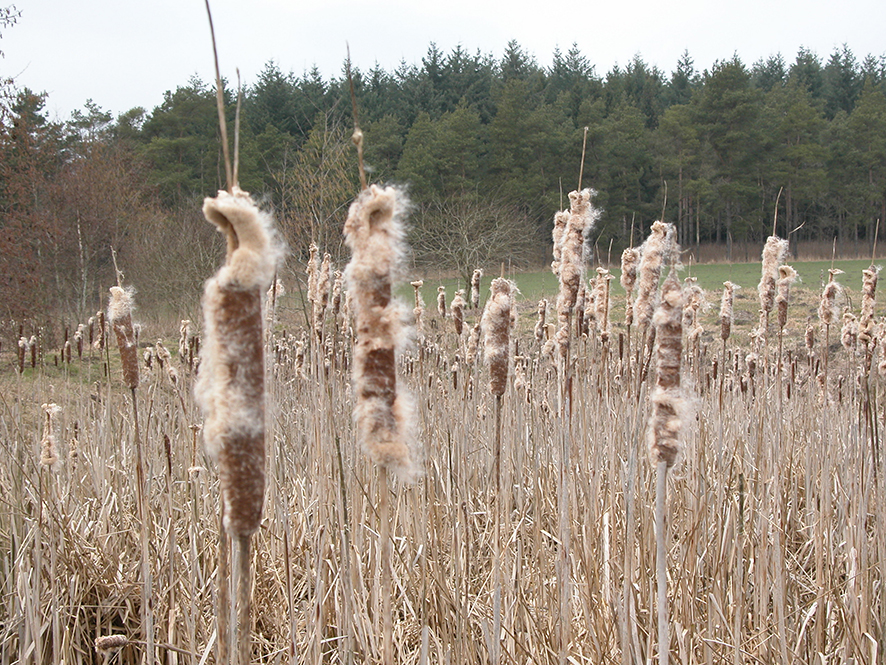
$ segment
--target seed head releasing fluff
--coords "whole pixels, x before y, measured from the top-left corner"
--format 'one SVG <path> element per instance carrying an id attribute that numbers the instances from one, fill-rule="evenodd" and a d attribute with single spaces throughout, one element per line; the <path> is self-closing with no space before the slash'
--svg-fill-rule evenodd
<path id="1" fill-rule="evenodd" d="M 634 307 L 632 296 L 636 284 L 641 251 L 637 248 L 627 248 L 622 252 L 621 263 L 621 273 L 620 282 L 625 291 L 626 299 L 625 324 L 629 326 L 633 324 L 634 314 Z"/>
<path id="2" fill-rule="evenodd" d="M 479 308 L 480 298 L 480 288 L 483 271 L 480 267 L 473 271 L 471 281 L 471 294 L 470 292 L 471 308 L 474 309 Z"/>
<path id="3" fill-rule="evenodd" d="M 760 325 L 757 333 L 758 339 L 764 340 L 767 332 L 768 317 L 774 306 L 779 272 L 779 267 L 783 262 L 787 255 L 789 247 L 788 241 L 775 236 L 769 236 L 766 242 L 762 254 L 761 280 L 758 286 L 758 294 L 761 306 L 760 317 Z"/>
<path id="4" fill-rule="evenodd" d="M 874 317 L 875 295 L 878 279 L 879 267 L 872 266 L 862 271 L 863 278 L 862 293 L 862 303 L 858 326 L 859 326 L 859 341 L 865 345 L 869 345 L 873 338 L 874 328 Z"/>
<path id="5" fill-rule="evenodd" d="M 837 274 L 844 273 L 839 269 L 829 269 L 829 279 L 823 290 L 818 311 L 819 318 L 823 326 L 829 326 L 835 324 L 839 313 L 836 302 L 838 295 L 842 292 L 842 288 L 839 282 L 834 279 Z"/>
<path id="6" fill-rule="evenodd" d="M 461 336 L 463 330 L 464 318 L 464 310 L 467 304 L 464 299 L 465 294 L 464 290 L 457 290 L 450 306 L 454 328 L 457 335 Z"/>
<path id="7" fill-rule="evenodd" d="M 203 431 L 206 448 L 219 465 L 220 486 L 224 503 L 224 527 L 230 535 L 248 536 L 258 528 L 261 520 L 265 481 L 265 437 L 263 325 L 262 296 L 271 283 L 283 251 L 273 228 L 271 216 L 259 211 L 249 195 L 235 187 L 232 194 L 221 190 L 217 197 L 204 199 L 203 214 L 226 236 L 227 252 L 225 264 L 205 285 L 203 304 L 205 333 L 195 394 L 205 416 Z"/>
<path id="8" fill-rule="evenodd" d="M 719 315 L 720 331 L 721 340 L 725 341 L 729 338 L 734 320 L 734 292 L 739 286 L 729 281 L 723 283 L 724 287 Z"/>
<path id="9" fill-rule="evenodd" d="M 563 212 L 558 213 L 555 217 L 554 237 L 555 245 L 555 263 L 552 267 L 559 278 L 559 291 L 557 302 L 558 324 L 557 341 L 561 355 L 565 355 L 568 349 L 569 329 L 569 319 L 577 300 L 579 288 L 584 271 L 584 248 L 585 240 L 602 212 L 593 207 L 590 202 L 596 191 L 590 188 L 569 193 L 570 209 L 567 222 L 563 225 Z M 558 259 L 557 245 L 559 240 L 559 261 Z"/>
<path id="10" fill-rule="evenodd" d="M 124 384 L 131 389 L 137 388 L 139 384 L 139 378 L 136 335 L 134 329 L 132 319 L 132 299 L 135 291 L 130 287 L 126 289 L 118 286 L 110 287 L 110 300 L 108 308 L 108 320 L 114 332 L 121 357 Z"/>
<path id="11" fill-rule="evenodd" d="M 406 335 L 401 319 L 400 309 L 392 299 L 392 281 L 403 255 L 404 231 L 402 220 L 407 204 L 404 194 L 392 187 L 383 188 L 373 185 L 363 191 L 351 206 L 344 228 L 346 242 L 352 252 L 352 258 L 344 273 L 353 299 L 356 321 L 353 376 L 355 392 L 354 415 L 358 439 L 371 459 L 406 480 L 411 480 L 417 473 L 412 427 L 411 400 L 398 388 L 395 351 Z"/>
<path id="12" fill-rule="evenodd" d="M 652 321 L 655 308 L 659 282 L 664 264 L 669 261 L 672 248 L 673 232 L 674 226 L 657 220 L 651 227 L 650 234 L 640 249 L 641 256 L 638 268 L 637 293 L 634 308 L 637 324 L 640 330 L 645 331 Z"/>
<path id="13" fill-rule="evenodd" d="M 489 365 L 490 375 L 490 392 L 497 397 L 503 395 L 507 385 L 509 366 L 510 331 L 512 323 L 513 296 L 514 286 L 511 281 L 501 278 L 497 278 L 492 281 L 491 288 L 491 295 L 486 304 L 480 325 L 484 334 L 484 354 Z"/>
<path id="14" fill-rule="evenodd" d="M 656 384 L 651 397 L 652 407 L 647 435 L 650 450 L 654 465 L 664 460 L 669 468 L 674 465 L 680 450 L 679 435 L 682 425 L 682 413 L 685 403 L 680 384 L 680 372 L 682 349 L 682 316 L 683 296 L 680 284 L 673 270 L 662 286 L 661 300 L 652 320 L 656 328 Z"/>

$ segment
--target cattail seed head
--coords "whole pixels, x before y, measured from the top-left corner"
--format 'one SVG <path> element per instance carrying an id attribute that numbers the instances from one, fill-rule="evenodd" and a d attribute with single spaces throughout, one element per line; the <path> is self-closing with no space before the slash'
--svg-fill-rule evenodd
<path id="1" fill-rule="evenodd" d="M 841 284 L 834 279 L 837 274 L 841 274 L 844 271 L 837 269 L 831 269 L 829 272 L 829 279 L 823 290 L 818 312 L 819 318 L 823 326 L 829 326 L 835 324 L 837 319 L 838 313 L 836 301 L 842 290 Z"/>
<path id="2" fill-rule="evenodd" d="M 259 211 L 249 195 L 235 187 L 232 194 L 221 190 L 217 197 L 204 199 L 203 214 L 226 236 L 227 252 L 225 264 L 205 285 L 203 300 L 205 330 L 195 395 L 204 413 L 203 435 L 207 450 L 218 464 L 221 491 L 224 504 L 224 528 L 230 534 L 242 537 L 251 535 L 260 526 L 265 488 L 264 323 L 261 299 L 274 277 L 284 250 L 276 235 L 270 215 Z"/>
<path id="3" fill-rule="evenodd" d="M 797 278 L 797 272 L 790 266 L 785 264 L 780 266 L 778 270 L 779 276 L 777 283 L 777 294 L 775 299 L 775 303 L 777 308 L 777 320 L 779 329 L 782 330 L 786 327 L 789 300 L 790 294 L 790 287 Z"/>
<path id="4" fill-rule="evenodd" d="M 410 283 L 414 290 L 414 307 L 413 311 L 415 327 L 420 332 L 422 328 L 422 319 L 424 312 L 424 303 L 420 291 L 423 285 L 423 280 L 417 280 Z"/>
<path id="5" fill-rule="evenodd" d="M 189 320 L 181 320 L 180 327 L 179 352 L 179 358 L 180 362 L 186 362 L 191 338 L 193 335 L 193 331 L 192 322 Z"/>
<path id="6" fill-rule="evenodd" d="M 636 288 L 637 294 L 634 304 L 634 313 L 638 326 L 644 332 L 651 323 L 656 304 L 659 283 L 664 265 L 670 258 L 671 252 L 670 241 L 673 235 L 673 225 L 657 221 L 651 225 L 650 234 L 644 242 L 640 249 L 640 258 Z"/>
<path id="7" fill-rule="evenodd" d="M 464 298 L 465 293 L 464 290 L 457 290 L 450 306 L 454 328 L 457 335 L 461 336 L 463 330 L 464 318 L 464 310 L 466 306 L 466 302 Z"/>
<path id="8" fill-rule="evenodd" d="M 734 318 L 734 312 L 733 308 L 734 300 L 734 292 L 739 286 L 729 281 L 724 282 L 724 288 L 721 300 L 721 305 L 719 314 L 720 332 L 721 339 L 725 342 L 730 336 Z"/>
<path id="9" fill-rule="evenodd" d="M 481 280 L 484 273 L 483 272 L 482 268 L 478 268 L 473 271 L 471 279 L 471 292 L 470 296 L 471 300 L 471 309 L 478 309 L 480 305 L 480 298 Z"/>
<path id="10" fill-rule="evenodd" d="M 57 423 L 57 418 L 63 410 L 55 403 L 42 404 L 42 408 L 45 414 L 45 420 L 44 429 L 41 441 L 40 464 L 49 468 L 54 471 L 59 467 L 59 457 L 57 447 L 57 437 L 56 433 Z"/>
<path id="11" fill-rule="evenodd" d="M 331 301 L 332 316 L 337 325 L 341 311 L 342 303 L 343 279 L 343 273 L 339 270 L 335 270 L 334 273 Z"/>
<path id="12" fill-rule="evenodd" d="M 78 358 L 82 358 L 83 349 L 84 343 L 84 339 L 86 332 L 86 324 L 78 324 L 78 327 L 74 335 L 75 344 L 78 356 Z"/>
<path id="13" fill-rule="evenodd" d="M 684 284 L 684 300 L 682 325 L 687 337 L 687 341 L 693 343 L 697 342 L 703 331 L 703 327 L 700 322 L 699 317 L 699 312 L 707 309 L 709 306 L 705 297 L 704 291 L 697 283 L 697 277 L 687 277 Z"/>
<path id="14" fill-rule="evenodd" d="M 468 341 L 466 349 L 466 361 L 469 365 L 473 365 L 476 361 L 480 347 L 481 325 L 479 321 L 472 328 Z"/>
<path id="15" fill-rule="evenodd" d="M 683 296 L 682 290 L 673 270 L 663 284 L 660 302 L 652 321 L 656 329 L 656 383 L 651 397 L 652 407 L 647 436 L 653 463 L 666 462 L 668 468 L 674 465 L 680 451 L 679 437 L 685 405 L 680 383 L 680 376 L 682 349 L 682 318 Z"/>
<path id="16" fill-rule="evenodd" d="M 779 267 L 783 262 L 787 255 L 789 247 L 788 241 L 775 236 L 769 236 L 766 242 L 762 254 L 761 280 L 758 286 L 758 293 L 762 311 L 767 314 L 773 309 L 776 292 L 776 285 L 779 274 Z"/>
<path id="17" fill-rule="evenodd" d="M 842 317 L 841 340 L 841 344 L 848 352 L 852 353 L 856 348 L 858 340 L 858 321 L 856 316 L 846 308 L 843 313 Z"/>
<path id="18" fill-rule="evenodd" d="M 591 205 L 591 199 L 597 192 L 589 188 L 581 191 L 569 192 L 570 206 L 569 216 L 560 239 L 559 269 L 557 273 L 559 277 L 559 291 L 557 301 L 558 324 L 557 341 L 561 356 L 566 356 L 570 334 L 569 321 L 577 300 L 578 293 L 585 267 L 585 241 L 602 212 Z"/>
<path id="19" fill-rule="evenodd" d="M 307 280 L 308 280 L 307 289 L 307 294 L 309 302 L 314 303 L 318 300 L 318 285 L 319 261 L 318 255 L 320 250 L 316 244 L 312 242 L 309 248 L 309 256 L 306 268 Z"/>
<path id="20" fill-rule="evenodd" d="M 121 358 L 124 384 L 131 389 L 137 388 L 139 384 L 139 374 L 137 352 L 137 342 L 132 320 L 132 299 L 135 291 L 130 287 L 126 289 L 114 285 L 110 290 L 110 300 L 108 308 L 108 320 L 114 332 Z"/>
<path id="21" fill-rule="evenodd" d="M 637 248 L 627 248 L 622 252 L 621 273 L 620 282 L 625 291 L 626 304 L 625 313 L 625 326 L 632 326 L 634 319 L 634 309 L 635 307 L 632 295 L 635 287 L 638 275 L 638 268 L 640 260 L 640 250 Z"/>
<path id="22" fill-rule="evenodd" d="M 559 277 L 562 253 L 563 242 L 569 218 L 569 212 L 564 210 L 555 213 L 554 222 L 554 226 L 552 231 L 553 249 L 553 260 L 551 266 L 553 274 Z"/>
<path id="23" fill-rule="evenodd" d="M 19 373 L 23 373 L 25 364 L 25 360 L 28 348 L 28 340 L 23 336 L 19 338 L 18 347 Z"/>
<path id="24" fill-rule="evenodd" d="M 101 653 L 108 654 L 118 651 L 129 643 L 128 639 L 125 635 L 115 634 L 113 635 L 101 636 L 95 639 L 95 650 Z"/>
<path id="25" fill-rule="evenodd" d="M 503 395 L 507 385 L 510 354 L 510 331 L 512 323 L 513 296 L 514 286 L 511 281 L 501 278 L 497 278 L 492 281 L 490 298 L 487 302 L 480 324 L 484 334 L 484 353 L 490 369 L 490 392 L 497 397 Z"/>
<path id="26" fill-rule="evenodd" d="M 538 304 L 537 316 L 538 314 L 537 322 L 534 328 L 534 335 L 537 343 L 541 344 L 545 341 L 546 312 L 547 314 L 548 301 L 545 299 L 541 299 Z"/>
<path id="27" fill-rule="evenodd" d="M 353 294 L 356 322 L 356 335 L 353 364 L 355 399 L 354 415 L 358 437 L 365 451 L 373 461 L 406 480 L 412 480 L 418 471 L 413 428 L 411 401 L 397 384 L 396 349 L 406 336 L 399 309 L 392 299 L 392 283 L 404 252 L 404 231 L 402 218 L 408 205 L 402 192 L 392 187 L 381 188 L 371 184 L 352 204 L 344 227 L 345 239 L 352 252 L 352 258 L 345 271 L 349 291 Z"/>
<path id="28" fill-rule="evenodd" d="M 872 266 L 862 271 L 863 279 L 861 313 L 859 319 L 859 341 L 868 346 L 872 342 L 874 327 L 874 318 L 875 296 L 878 279 L 879 267 Z"/>
<path id="29" fill-rule="evenodd" d="M 447 315 L 446 298 L 445 286 L 440 285 L 442 286 L 438 286 L 437 293 L 437 309 L 439 316 L 444 317 Z"/>

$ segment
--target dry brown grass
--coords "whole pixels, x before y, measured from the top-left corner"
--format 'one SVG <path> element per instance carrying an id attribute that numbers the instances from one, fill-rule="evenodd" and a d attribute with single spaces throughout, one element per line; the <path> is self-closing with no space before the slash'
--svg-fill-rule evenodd
<path id="1" fill-rule="evenodd" d="M 768 361 L 761 360 L 752 379 L 745 362 L 747 331 L 758 321 L 753 287 L 736 293 L 736 323 L 722 363 L 716 306 L 701 316 L 706 330 L 699 347 L 686 346 L 682 381 L 694 403 L 681 460 L 668 475 L 670 657 L 678 663 L 818 663 L 879 663 L 886 634 L 886 470 L 879 433 L 885 424 L 881 382 L 862 373 L 862 358 L 849 358 L 832 330 L 827 399 L 816 377 L 825 353 L 821 334 L 810 364 L 801 339 L 807 315 L 815 313 L 820 294 L 799 284 L 794 288 L 781 372 L 776 361 L 776 330 L 770 329 Z M 564 424 L 556 415 L 558 386 L 554 361 L 539 358 L 530 315 L 519 326 L 518 352 L 527 358 L 519 389 L 510 380 L 501 405 L 500 495 L 492 478 L 495 427 L 494 406 L 482 364 L 468 365 L 451 325 L 429 330 L 403 361 L 403 376 L 413 394 L 425 456 L 424 475 L 416 485 L 391 488 L 394 641 L 397 663 L 488 663 L 495 617 L 493 567 L 497 507 L 501 507 L 501 660 L 507 663 L 556 663 L 560 646 L 558 459 Z M 94 354 L 61 369 L 44 365 L 17 376 L 13 349 L 4 344 L 0 400 L 0 663 L 101 663 L 93 645 L 100 636 L 122 634 L 130 639 L 108 662 L 140 663 L 140 564 L 131 405 L 112 364 L 111 381 Z M 254 537 L 254 645 L 263 663 L 359 663 L 377 660 L 382 648 L 377 471 L 359 451 L 351 421 L 350 348 L 339 336 L 327 346 L 307 344 L 304 368 L 296 368 L 296 340 L 282 332 L 297 319 L 282 299 L 270 357 L 268 489 L 263 523 Z M 636 388 L 618 351 L 623 325 L 615 323 L 607 356 L 597 339 L 574 340 L 573 432 L 568 477 L 570 663 L 644 662 L 656 655 L 655 554 L 653 523 L 654 473 L 644 447 L 648 384 Z M 199 442 L 199 416 L 188 391 L 177 394 L 165 371 L 142 368 L 139 421 L 145 446 L 158 658 L 168 663 L 214 662 L 214 578 L 217 572 L 218 479 Z M 56 474 L 38 464 L 44 402 L 63 406 L 58 449 L 64 463 Z M 177 364 L 183 385 L 194 379 L 186 364 Z M 480 312 L 466 313 L 469 326 Z"/>

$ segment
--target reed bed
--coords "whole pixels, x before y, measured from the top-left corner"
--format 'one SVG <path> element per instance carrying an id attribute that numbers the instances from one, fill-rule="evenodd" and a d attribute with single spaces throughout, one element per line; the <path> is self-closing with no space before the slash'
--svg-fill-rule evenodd
<path id="1" fill-rule="evenodd" d="M 637 380 L 639 332 L 614 319 L 605 346 L 596 330 L 572 340 L 572 424 L 559 416 L 557 359 L 545 355 L 535 332 L 537 303 L 523 302 L 514 335 L 515 365 L 500 397 L 487 390 L 488 371 L 481 354 L 469 362 L 466 332 L 457 336 L 452 325 L 428 326 L 398 362 L 398 376 L 412 396 L 424 462 L 415 484 L 392 484 L 389 497 L 394 661 L 401 664 L 446 663 L 557 663 L 564 652 L 570 663 L 642 663 L 658 656 L 656 549 L 653 514 L 657 478 L 644 439 L 653 377 Z M 886 337 L 879 322 L 871 328 L 873 361 L 818 326 L 811 352 L 804 346 L 802 322 L 818 301 L 819 285 L 794 284 L 784 346 L 779 355 L 774 334 L 749 367 L 747 336 L 722 335 L 717 311 L 697 312 L 704 329 L 689 346 L 681 383 L 687 402 L 680 458 L 667 474 L 666 549 L 670 659 L 678 663 L 878 663 L 886 640 L 886 470 L 879 434 L 886 425 L 878 342 Z M 146 659 L 142 620 L 140 520 L 135 485 L 136 446 L 131 395 L 119 377 L 119 358 L 92 346 L 59 368 L 45 355 L 19 373 L 18 348 L 4 343 L 0 394 L 0 663 L 141 663 Z M 262 520 L 253 538 L 253 663 L 377 663 L 383 650 L 382 565 L 377 508 L 379 474 L 360 448 L 353 418 L 351 332 L 323 307 L 324 343 L 309 330 L 293 296 L 281 295 L 267 347 L 267 490 Z M 158 362 L 140 366 L 138 412 L 144 464 L 156 660 L 174 664 L 215 662 L 219 478 L 200 441 L 202 417 L 193 400 L 194 362 L 176 353 L 178 330 L 169 330 L 167 345 L 178 381 Z M 570 428 L 568 491 L 568 608 L 561 606 L 560 459 L 565 426 Z M 51 430 L 58 462 L 40 464 L 48 403 L 56 403 Z M 482 312 L 464 307 L 464 330 L 473 328 Z M 840 292 L 834 307 L 849 304 Z"/>

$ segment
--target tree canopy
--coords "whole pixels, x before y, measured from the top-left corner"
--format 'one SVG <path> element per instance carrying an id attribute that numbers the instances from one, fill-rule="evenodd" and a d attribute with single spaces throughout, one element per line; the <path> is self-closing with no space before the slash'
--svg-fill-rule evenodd
<path id="1" fill-rule="evenodd" d="M 515 261 L 543 261 L 549 248 L 551 218 L 577 183 L 585 131 L 587 141 L 583 185 L 597 188 L 604 212 L 596 233 L 602 243 L 624 246 L 661 214 L 677 223 L 681 244 L 765 240 L 777 205 L 782 234 L 797 227 L 799 240 L 837 237 L 840 243 L 871 243 L 876 221 L 886 216 L 886 59 L 875 56 L 858 57 L 844 44 L 825 59 L 804 48 L 790 61 L 780 53 L 747 66 L 737 54 L 698 72 L 689 52 L 683 54 L 670 74 L 646 63 L 639 55 L 601 76 L 576 44 L 554 54 L 549 68 L 512 40 L 499 56 L 471 52 L 460 45 L 447 54 L 432 43 L 419 63 L 352 72 L 370 179 L 404 185 L 412 199 L 416 261 L 464 272 L 467 253 L 450 251 L 454 238 L 471 236 L 463 229 L 476 224 L 479 250 L 501 259 L 510 251 Z M 1 291 L 6 314 L 22 314 L 60 288 L 59 300 L 85 305 L 91 282 L 108 258 L 103 245 L 113 241 L 122 251 L 149 232 L 169 239 L 170 224 L 190 225 L 200 200 L 222 186 L 224 175 L 213 86 L 195 77 L 167 93 L 154 110 L 133 109 L 114 119 L 91 100 L 65 123 L 51 123 L 45 112 L 46 94 L 22 89 L 11 96 L 0 119 L 0 233 L 4 243 Z M 312 240 L 335 254 L 341 250 L 340 225 L 358 184 L 353 148 L 350 85 L 344 75 L 325 79 L 315 68 L 298 75 L 271 60 L 244 91 L 240 137 L 240 185 L 274 208 L 293 255 L 302 256 Z M 232 136 L 235 96 L 229 86 L 225 93 Z M 507 228 L 530 243 L 504 243 Z M 71 206 L 70 193 L 76 191 L 84 203 Z M 101 199 L 100 214 L 84 202 Z M 0 27 L 8 27 L 15 17 L 0 16 Z M 53 256 L 52 271 L 43 264 Z"/>

